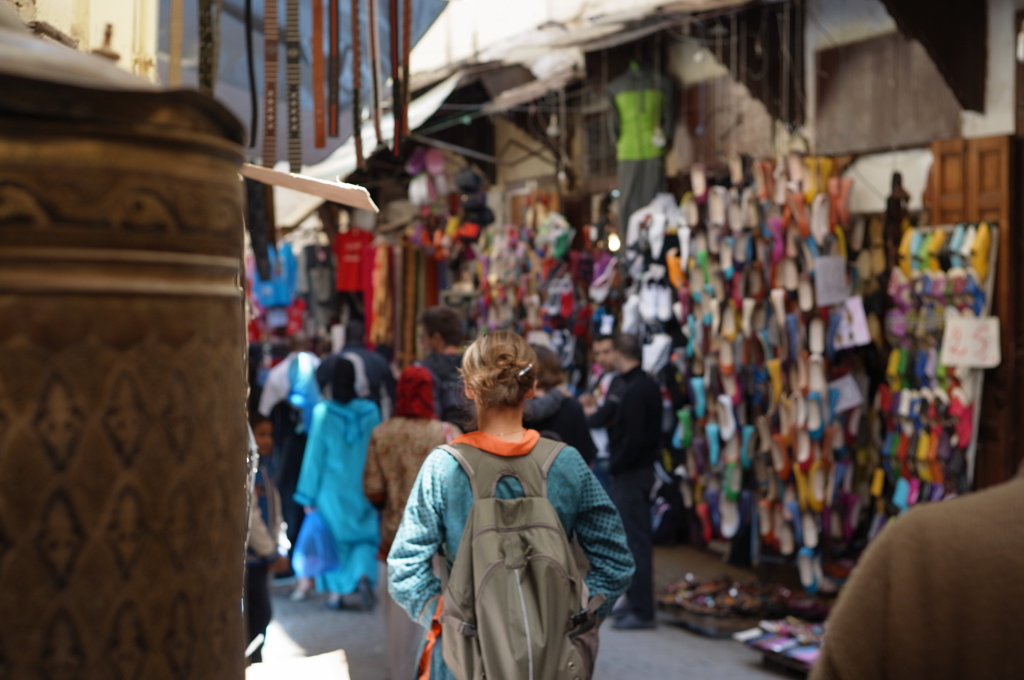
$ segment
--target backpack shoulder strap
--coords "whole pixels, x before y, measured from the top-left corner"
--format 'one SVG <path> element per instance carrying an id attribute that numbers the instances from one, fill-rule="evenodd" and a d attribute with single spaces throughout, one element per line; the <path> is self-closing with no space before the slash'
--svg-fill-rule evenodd
<path id="1" fill-rule="evenodd" d="M 547 497 L 547 475 L 558 453 L 564 448 L 565 444 L 542 438 L 531 452 L 525 456 L 513 457 L 497 456 L 465 444 L 444 445 L 440 447 L 454 457 L 470 479 L 474 500 L 493 498 L 498 484 L 503 477 L 513 477 L 519 480 L 525 496 Z"/>

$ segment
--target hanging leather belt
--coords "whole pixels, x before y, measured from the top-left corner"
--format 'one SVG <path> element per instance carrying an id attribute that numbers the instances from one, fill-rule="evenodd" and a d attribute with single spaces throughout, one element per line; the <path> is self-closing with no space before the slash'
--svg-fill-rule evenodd
<path id="1" fill-rule="evenodd" d="M 184 0 L 171 0 L 170 7 L 169 42 L 168 83 L 172 88 L 180 86 L 182 78 L 182 66 L 184 23 Z"/>
<path id="2" fill-rule="evenodd" d="M 361 62 L 360 45 L 361 41 L 360 10 L 360 0 L 352 0 L 352 43 L 353 65 L 352 104 L 353 128 L 357 165 L 360 170 L 365 166 L 363 153 L 361 127 L 361 99 L 360 95 L 361 85 Z"/>
<path id="3" fill-rule="evenodd" d="M 339 30 L 339 0 L 329 0 L 329 34 L 328 87 L 328 133 L 330 137 L 338 137 L 340 124 L 340 90 L 341 64 L 339 46 L 340 35 Z"/>
<path id="4" fill-rule="evenodd" d="M 390 0 L 389 6 L 390 10 L 390 37 L 392 81 L 392 115 L 394 123 L 394 133 L 393 148 L 395 156 L 399 156 L 402 133 L 401 120 L 402 103 L 404 99 L 403 93 L 403 85 L 401 75 L 401 65 L 399 59 L 400 32 L 399 19 L 399 0 Z"/>
<path id="5" fill-rule="evenodd" d="M 277 127 L 278 105 L 278 53 L 279 37 L 278 14 L 278 0 L 266 0 L 264 11 L 264 52 L 265 56 L 264 89 L 265 116 L 262 161 L 263 165 L 272 168 L 277 160 Z"/>
<path id="6" fill-rule="evenodd" d="M 301 82 L 300 61 L 301 53 L 299 19 L 299 0 L 286 0 L 286 11 L 287 98 L 288 112 L 288 158 L 291 172 L 296 173 L 301 172 L 302 160 L 301 117 Z"/>
<path id="7" fill-rule="evenodd" d="M 326 144 L 324 73 L 323 26 L 324 15 L 323 0 L 313 0 L 312 25 L 312 81 L 314 132 L 314 144 L 316 148 L 324 148 Z"/>
<path id="8" fill-rule="evenodd" d="M 383 139 L 381 131 L 380 116 L 380 48 L 379 29 L 377 15 L 377 0 L 370 0 L 368 4 L 368 24 L 370 65 L 372 101 L 372 113 L 377 145 L 383 145 Z"/>
<path id="9" fill-rule="evenodd" d="M 404 0 L 402 35 L 402 79 L 403 85 L 402 89 L 403 99 L 401 122 L 401 128 L 403 136 L 410 135 L 408 112 L 411 99 L 410 76 L 410 65 L 412 18 L 412 0 Z M 396 142 L 396 155 L 398 146 Z"/>
<path id="10" fill-rule="evenodd" d="M 247 75 L 249 88 L 250 108 L 249 147 L 255 147 L 256 143 L 258 120 L 258 97 L 255 73 L 253 42 L 252 38 L 253 30 L 252 0 L 245 0 L 244 6 L 245 40 Z"/>
<path id="11" fill-rule="evenodd" d="M 212 96 L 214 87 L 217 65 L 217 18 L 215 9 L 215 0 L 199 0 L 199 51 L 198 88 L 201 92 Z"/>

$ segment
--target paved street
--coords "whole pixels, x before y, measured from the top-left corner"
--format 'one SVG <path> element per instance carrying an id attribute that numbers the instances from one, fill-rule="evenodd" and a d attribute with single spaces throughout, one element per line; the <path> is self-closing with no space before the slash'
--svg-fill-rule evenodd
<path id="1" fill-rule="evenodd" d="M 701 637 L 674 625 L 662 625 L 653 631 L 619 632 L 606 625 L 601 630 L 601 646 L 594 680 L 623 680 L 635 678 L 699 678 L 703 680 L 739 680 L 788 677 L 762 667 L 759 655 L 731 640 L 717 640 Z M 338 612 L 326 610 L 320 598 L 297 604 L 287 600 L 287 588 L 279 588 L 274 600 L 275 621 L 271 624 L 264 656 L 269 663 L 297 656 L 311 656 L 341 649 L 346 653 L 352 680 L 389 680 L 384 664 L 386 654 L 383 620 L 379 607 L 374 613 Z M 728 568 L 713 556 L 687 549 L 659 549 L 656 559 L 658 583 L 664 583 L 689 571 L 701 577 L 711 577 L 724 572 L 741 579 L 750 577 L 744 571 Z"/>

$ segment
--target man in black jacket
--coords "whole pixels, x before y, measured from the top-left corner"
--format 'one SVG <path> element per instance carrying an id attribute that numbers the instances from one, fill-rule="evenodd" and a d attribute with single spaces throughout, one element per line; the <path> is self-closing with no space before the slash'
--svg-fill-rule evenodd
<path id="1" fill-rule="evenodd" d="M 609 435 L 611 497 L 622 517 L 629 545 L 636 564 L 636 572 L 627 594 L 629 608 L 614 624 L 615 628 L 628 630 L 652 628 L 655 624 L 653 585 L 653 548 L 650 509 L 650 492 L 654 483 L 654 468 L 661 437 L 662 403 L 659 385 L 641 369 L 641 349 L 636 336 L 619 335 L 614 340 L 615 358 L 620 374 L 611 385 L 605 404 L 599 409 L 588 409 L 588 425 L 592 428 L 608 427 Z"/>

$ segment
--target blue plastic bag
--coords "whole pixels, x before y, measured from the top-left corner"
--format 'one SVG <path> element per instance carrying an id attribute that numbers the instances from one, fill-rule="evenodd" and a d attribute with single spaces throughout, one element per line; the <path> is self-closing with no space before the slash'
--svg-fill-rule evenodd
<path id="1" fill-rule="evenodd" d="M 297 576 L 315 578 L 338 569 L 340 565 L 337 555 L 333 536 L 323 519 L 318 512 L 314 511 L 306 515 L 295 544 L 292 558 L 293 568 Z"/>

